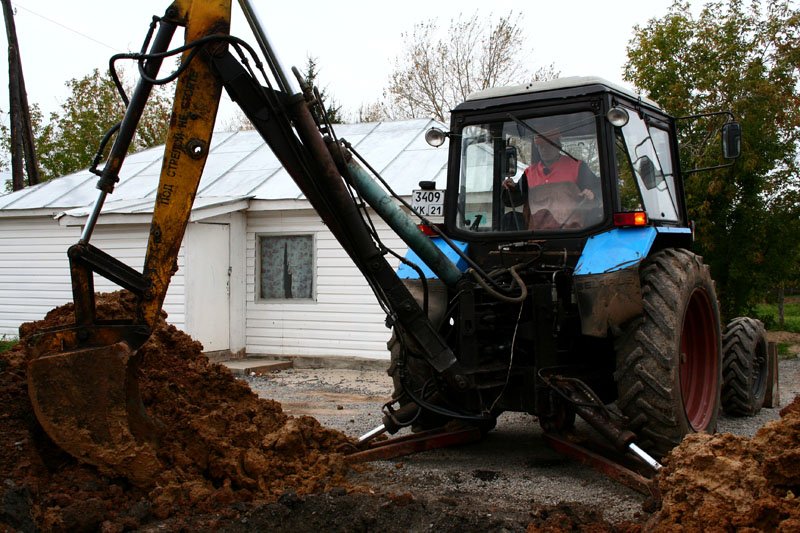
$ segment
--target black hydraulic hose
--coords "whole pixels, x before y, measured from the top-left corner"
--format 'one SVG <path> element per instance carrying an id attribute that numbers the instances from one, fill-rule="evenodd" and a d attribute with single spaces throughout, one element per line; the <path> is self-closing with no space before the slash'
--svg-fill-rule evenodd
<path id="1" fill-rule="evenodd" d="M 423 292 L 423 299 L 422 308 L 425 315 L 428 316 L 429 300 L 429 291 L 427 278 L 424 273 L 421 267 L 412 261 L 408 260 L 392 250 L 384 247 L 386 251 L 396 257 L 399 261 L 413 269 L 417 274 L 421 283 Z"/>
<path id="2" fill-rule="evenodd" d="M 468 271 L 479 285 L 485 289 L 491 296 L 501 301 L 508 303 L 519 303 L 524 301 L 527 297 L 528 293 L 526 285 L 517 272 L 518 268 L 525 266 L 522 264 L 517 264 L 508 269 L 516 284 L 520 286 L 521 291 L 519 295 L 515 297 L 510 297 L 496 291 L 486 283 L 482 277 L 477 274 L 478 273 L 471 269 Z"/>
<path id="3" fill-rule="evenodd" d="M 98 165 L 101 163 L 106 146 L 111 139 L 119 130 L 122 123 L 118 122 L 104 134 L 90 166 L 88 170 L 97 175 L 101 175 L 101 172 L 97 170 Z"/>
<path id="4" fill-rule="evenodd" d="M 468 414 L 450 410 L 433 404 L 423 398 L 424 394 L 418 396 L 413 389 L 413 384 L 410 383 L 407 368 L 408 351 L 402 336 L 402 334 L 397 334 L 397 339 L 401 346 L 399 351 L 396 371 L 398 372 L 401 385 L 402 385 L 404 393 L 408 395 L 411 400 L 420 407 L 434 413 L 445 417 L 476 422 L 485 422 L 490 421 L 494 418 L 488 414 Z"/>
<path id="5" fill-rule="evenodd" d="M 102 171 L 97 188 L 108 193 L 112 192 L 115 184 L 119 180 L 118 174 L 136 130 L 140 118 L 153 86 L 149 80 L 141 79 L 132 96 L 109 156 L 108 161 Z M 167 49 L 176 28 L 175 23 L 162 22 L 156 35 L 151 49 L 157 57 L 161 51 Z M 148 60 L 145 66 L 147 74 L 156 75 L 163 59 L 156 57 Z"/>

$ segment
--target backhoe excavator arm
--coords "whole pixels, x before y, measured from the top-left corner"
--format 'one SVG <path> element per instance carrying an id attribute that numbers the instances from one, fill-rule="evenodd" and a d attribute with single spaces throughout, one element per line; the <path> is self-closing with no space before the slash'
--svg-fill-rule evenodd
<path id="1" fill-rule="evenodd" d="M 171 278 L 176 270 L 180 246 L 208 154 L 222 86 L 241 107 L 368 281 L 379 300 L 384 304 L 396 326 L 408 333 L 430 364 L 458 389 L 467 385 L 457 360 L 375 243 L 342 177 L 355 169 L 342 152 L 343 147 L 322 136 L 312 112 L 315 102 L 312 91 L 292 91 L 246 0 L 240 0 L 274 76 L 277 89 L 265 77 L 266 87 L 228 51 L 231 45 L 240 51 L 248 46 L 229 35 L 231 0 L 177 0 L 167 9 L 140 70 L 144 73 L 132 97 L 98 182 L 100 195 L 79 242 L 69 249 L 75 314 L 75 324 L 41 333 L 32 341 L 28 378 L 30 397 L 40 423 L 53 440 L 66 451 L 112 475 L 124 475 L 139 485 L 150 485 L 161 466 L 155 453 L 159 433 L 146 415 L 138 392 L 136 351 L 147 340 L 160 313 Z M 90 244 L 91 236 L 107 195 L 112 193 L 147 100 L 176 27 L 184 26 L 186 36 L 143 269 L 140 273 Z M 96 315 L 93 280 L 96 273 L 135 293 L 138 302 L 136 316 L 129 320 L 100 320 Z M 411 224 L 399 224 L 396 228 L 403 239 L 451 285 L 463 282 L 460 271 Z"/>
<path id="2" fill-rule="evenodd" d="M 227 52 L 227 44 L 223 41 L 212 42 L 202 47 L 203 51 L 189 61 L 190 50 L 185 51 L 182 58 L 185 68 L 178 80 L 154 209 L 143 272 L 151 287 L 142 302 L 141 310 L 144 323 L 151 327 L 159 315 L 172 276 L 177 268 L 177 258 L 196 193 L 208 155 L 222 88 L 220 79 L 212 72 L 212 57 Z M 186 42 L 191 43 L 212 35 L 228 35 L 230 23 L 230 0 L 216 0 L 210 3 L 193 0 L 177 0 L 170 9 L 186 27 Z"/>
<path id="3" fill-rule="evenodd" d="M 108 475 L 123 476 L 140 486 L 151 486 L 161 466 L 156 454 L 158 435 L 155 423 L 147 417 L 140 397 L 137 378 L 138 360 L 136 350 L 147 340 L 158 317 L 176 264 L 177 256 L 207 156 L 221 91 L 221 82 L 211 69 L 211 56 L 225 52 L 230 20 L 230 0 L 176 0 L 165 12 L 141 70 L 144 74 L 133 94 L 97 184 L 101 194 L 77 244 L 70 247 L 69 254 L 75 312 L 75 325 L 42 332 L 35 337 L 29 349 L 33 357 L 28 365 L 28 390 L 37 419 L 54 442 L 74 457 L 94 465 Z M 183 53 L 143 271 L 140 273 L 90 244 L 91 236 L 106 197 L 113 190 L 169 43 L 177 27 L 185 25 L 186 43 L 193 43 Z M 99 274 L 136 294 L 138 304 L 136 316 L 126 320 L 100 320 L 96 315 L 93 274 Z"/>

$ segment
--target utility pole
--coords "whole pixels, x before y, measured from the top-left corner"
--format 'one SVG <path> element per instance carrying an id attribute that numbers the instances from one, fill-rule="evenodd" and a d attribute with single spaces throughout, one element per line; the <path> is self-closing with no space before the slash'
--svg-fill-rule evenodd
<path id="1" fill-rule="evenodd" d="M 12 8 L 10 0 L 0 0 L 2 3 L 8 42 L 9 72 L 10 116 L 11 149 L 12 163 L 12 187 L 14 191 L 22 189 L 25 185 L 23 171 L 23 159 L 29 185 L 36 185 L 39 181 L 39 174 L 29 109 L 22 68 Z"/>

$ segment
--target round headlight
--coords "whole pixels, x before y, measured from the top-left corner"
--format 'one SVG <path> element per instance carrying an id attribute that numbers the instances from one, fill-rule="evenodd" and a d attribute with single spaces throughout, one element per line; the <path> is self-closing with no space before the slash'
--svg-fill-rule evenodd
<path id="1" fill-rule="evenodd" d="M 428 144 L 433 147 L 440 147 L 444 142 L 448 134 L 440 129 L 434 127 L 425 132 L 425 139 Z"/>
<path id="2" fill-rule="evenodd" d="M 623 127 L 629 122 L 629 116 L 628 111 L 620 107 L 616 107 L 609 110 L 606 115 L 607 119 L 613 126 L 618 127 Z"/>

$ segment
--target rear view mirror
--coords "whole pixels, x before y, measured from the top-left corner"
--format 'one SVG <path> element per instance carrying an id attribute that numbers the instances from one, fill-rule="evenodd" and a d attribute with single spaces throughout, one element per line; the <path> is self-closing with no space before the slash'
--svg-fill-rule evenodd
<path id="1" fill-rule="evenodd" d="M 722 147 L 724 159 L 735 159 L 739 157 L 741 152 L 741 125 L 737 122 L 728 122 L 722 126 Z"/>
<path id="2" fill-rule="evenodd" d="M 505 148 L 505 177 L 513 177 L 517 173 L 518 155 L 517 148 L 514 146 L 509 146 Z"/>
<path id="3" fill-rule="evenodd" d="M 647 190 L 652 190 L 657 186 L 660 180 L 660 172 L 657 174 L 654 162 L 646 155 L 640 158 L 638 162 L 638 174 Z"/>

